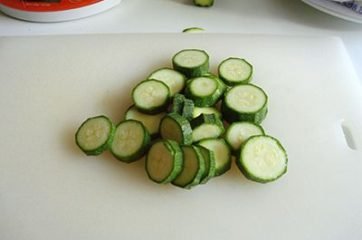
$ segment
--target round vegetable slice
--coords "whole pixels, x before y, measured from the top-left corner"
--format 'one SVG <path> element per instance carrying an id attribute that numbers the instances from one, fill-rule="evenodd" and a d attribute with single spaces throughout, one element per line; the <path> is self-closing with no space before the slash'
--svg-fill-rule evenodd
<path id="1" fill-rule="evenodd" d="M 249 179 L 257 182 L 264 183 L 270 182 L 275 180 L 279 178 L 287 172 L 287 166 L 288 160 L 287 155 L 285 150 L 278 140 L 270 136 L 264 135 L 266 136 L 255 136 L 250 138 L 246 141 L 241 150 L 239 159 L 237 160 L 237 164 L 242 173 Z"/>
<path id="2" fill-rule="evenodd" d="M 218 69 L 219 75 L 222 80 L 227 84 L 232 86 L 233 85 L 243 84 L 248 83 L 251 79 L 253 71 L 253 66 L 248 62 L 244 59 L 232 57 L 221 62 Z"/>
<path id="3" fill-rule="evenodd" d="M 155 71 L 148 76 L 148 79 L 153 79 L 161 81 L 167 85 L 169 87 L 170 91 L 170 95 L 173 96 L 177 93 L 181 92 L 183 89 L 185 85 L 186 79 L 184 75 L 177 71 L 170 68 L 162 68 Z"/>
<path id="4" fill-rule="evenodd" d="M 150 142 L 150 136 L 147 130 L 140 121 L 132 120 L 125 120 L 118 124 L 114 135 L 114 139 L 111 145 L 111 153 L 118 159 L 122 161 L 127 163 L 132 162 L 141 158 L 144 154 L 147 149 Z"/>
<path id="5" fill-rule="evenodd" d="M 233 151 L 237 151 L 240 150 L 242 144 L 250 138 L 250 137 L 258 135 L 264 135 L 264 131 L 262 127 L 260 125 L 250 122 L 233 122 L 227 129 L 225 134 L 225 138 L 226 142 L 230 145 Z"/>
<path id="6" fill-rule="evenodd" d="M 147 154 L 145 167 L 148 175 L 151 180 L 157 183 L 168 183 L 174 180 L 178 176 L 182 169 L 183 165 L 183 153 L 178 143 L 172 140 L 161 140 L 152 145 Z"/>
<path id="7" fill-rule="evenodd" d="M 81 124 L 76 133 L 75 136 L 76 143 L 81 150 L 87 155 L 98 155 L 107 149 L 112 142 L 115 128 L 112 122 L 105 116 L 104 115 L 89 118 Z"/>
<path id="8" fill-rule="evenodd" d="M 197 49 L 185 49 L 181 51 L 177 53 L 176 53 L 172 59 L 173 68 L 178 71 L 182 73 L 187 77 L 190 78 L 202 76 L 204 74 L 208 72 L 209 68 L 209 57 L 207 53 L 205 51 Z"/>
<path id="9" fill-rule="evenodd" d="M 235 86 L 228 90 L 225 95 L 222 104 L 221 110 L 224 117 L 229 123 L 236 121 L 248 121 L 253 122 L 259 124 L 264 120 L 267 114 L 267 106 L 268 98 L 265 92 L 261 88 L 251 84 L 244 84 Z"/>
<path id="10" fill-rule="evenodd" d="M 165 110 L 169 101 L 170 95 L 170 91 L 167 85 L 160 81 L 151 79 L 149 80 L 145 80 L 141 82 L 133 89 L 132 93 L 132 97 L 135 105 L 140 111 L 153 114 L 161 112 Z"/>

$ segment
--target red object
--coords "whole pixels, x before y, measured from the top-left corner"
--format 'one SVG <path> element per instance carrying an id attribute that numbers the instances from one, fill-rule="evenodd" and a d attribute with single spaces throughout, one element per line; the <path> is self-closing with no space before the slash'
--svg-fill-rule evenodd
<path id="1" fill-rule="evenodd" d="M 0 4 L 2 4 L 8 7 L 15 9 L 24 11 L 43 12 L 50 12 L 67 10 L 79 8 L 87 6 L 103 1 L 104 0 L 0 0 Z"/>

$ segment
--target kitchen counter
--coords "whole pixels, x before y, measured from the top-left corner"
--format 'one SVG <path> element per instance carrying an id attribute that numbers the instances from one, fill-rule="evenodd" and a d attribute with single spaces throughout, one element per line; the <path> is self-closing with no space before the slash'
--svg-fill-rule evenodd
<path id="1" fill-rule="evenodd" d="M 0 14 L 0 36 L 23 36 L 46 35 L 81 34 L 124 33 L 142 33 L 167 32 L 180 33 L 184 28 L 196 26 L 206 29 L 206 33 L 234 33 L 255 34 L 319 36 L 336 36 L 341 38 L 344 42 L 358 75 L 362 80 L 362 24 L 352 23 L 323 13 L 309 6 L 298 0 L 257 0 L 253 1 L 239 0 L 216 0 L 213 8 L 201 8 L 193 6 L 190 0 L 123 0 L 120 5 L 106 12 L 90 17 L 73 21 L 57 23 L 34 23 L 17 20 Z"/>

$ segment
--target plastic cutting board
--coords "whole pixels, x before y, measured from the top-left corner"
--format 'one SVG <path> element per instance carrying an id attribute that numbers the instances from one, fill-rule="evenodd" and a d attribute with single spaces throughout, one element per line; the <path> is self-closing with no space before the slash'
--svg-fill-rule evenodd
<path id="1" fill-rule="evenodd" d="M 342 42 L 338 38 L 253 35 L 178 34 L 100 35 L 0 38 L 0 61 L 1 65 L 0 84 L 0 235 L 2 240 L 79 239 L 158 239 L 210 239 L 246 239 L 251 240 L 270 239 L 317 240 L 362 239 L 362 90 Z M 95 157 L 86 157 L 74 144 L 74 134 L 79 125 L 88 117 L 105 113 L 115 122 L 121 121 L 124 112 L 131 103 L 130 92 L 133 86 L 158 67 L 170 66 L 172 55 L 183 48 L 202 48 L 210 54 L 213 73 L 221 60 L 230 56 L 239 56 L 248 59 L 255 67 L 253 83 L 262 87 L 270 95 L 269 114 L 263 125 L 267 133 L 279 139 L 288 151 L 289 161 L 288 173 L 278 181 L 267 184 L 260 184 L 249 181 L 240 173 L 234 164 L 228 173 L 192 190 L 185 190 L 169 185 L 158 185 L 148 180 L 144 167 L 144 160 L 131 164 L 120 163 L 108 153 Z"/>

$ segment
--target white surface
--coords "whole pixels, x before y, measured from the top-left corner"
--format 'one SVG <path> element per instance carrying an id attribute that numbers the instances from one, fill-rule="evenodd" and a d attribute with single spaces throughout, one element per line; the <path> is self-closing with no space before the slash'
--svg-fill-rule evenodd
<path id="1" fill-rule="evenodd" d="M 0 13 L 0 35 L 4 36 L 19 35 L 80 34 L 95 33 L 109 33 L 170 32 L 181 32 L 183 28 L 196 26 L 205 28 L 208 33 L 246 33 L 296 35 L 338 36 L 342 38 L 351 57 L 356 70 L 362 82 L 362 25 L 342 20 L 319 11 L 305 4 L 300 0 L 216 0 L 214 6 L 208 9 L 195 7 L 191 4 L 191 0 L 123 0 L 120 5 L 104 13 L 92 17 L 70 22 L 51 24 L 28 23 L 6 17 Z"/>
<path id="2" fill-rule="evenodd" d="M 0 61 L 2 65 L 0 96 L 0 131 L 2 136 L 0 140 L 0 231 L 2 240 L 83 239 L 217 239 L 301 239 L 361 239 L 362 235 L 362 174 L 362 91 L 342 43 L 336 38 L 306 38 L 238 35 L 166 34 L 160 35 L 121 35 L 15 38 L 0 39 Z M 85 157 L 74 144 L 74 133 L 83 120 L 93 115 L 106 114 L 117 123 L 130 103 L 130 89 L 157 67 L 169 66 L 173 54 L 186 47 L 196 47 L 206 49 L 211 57 L 211 66 L 213 71 L 221 60 L 232 55 L 243 56 L 255 65 L 253 82 L 263 87 L 270 97 L 269 114 L 263 125 L 267 133 L 280 139 L 288 151 L 289 161 L 288 173 L 277 182 L 264 185 L 245 180 L 234 164 L 228 173 L 190 191 L 168 185 L 162 186 L 149 181 L 145 172 L 143 160 L 133 164 L 123 164 L 107 154 L 96 157 Z M 352 133 L 357 150 L 350 150 L 346 144 L 341 127 L 342 118 Z"/>

